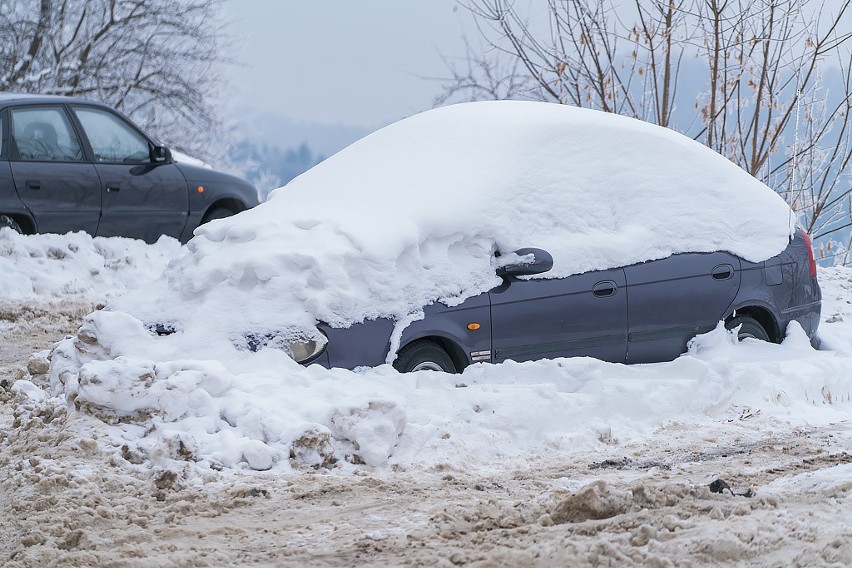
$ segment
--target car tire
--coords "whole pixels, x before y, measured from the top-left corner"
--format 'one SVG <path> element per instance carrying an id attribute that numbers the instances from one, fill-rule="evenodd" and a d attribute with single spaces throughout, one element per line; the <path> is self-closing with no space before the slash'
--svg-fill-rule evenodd
<path id="1" fill-rule="evenodd" d="M 729 330 L 733 330 L 739 326 L 738 337 L 739 341 L 749 338 L 757 339 L 762 341 L 771 342 L 769 335 L 762 325 L 755 319 L 749 316 L 742 315 L 731 318 L 724 326 Z"/>
<path id="2" fill-rule="evenodd" d="M 0 215 L 0 228 L 7 227 L 19 233 L 22 233 L 22 230 L 19 224 L 11 217 L 7 215 Z"/>
<path id="3" fill-rule="evenodd" d="M 217 207 L 208 211 L 203 218 L 201 224 L 204 224 L 208 222 L 213 220 L 226 218 L 234 215 L 235 213 L 231 210 L 227 208 L 223 207 Z"/>
<path id="4" fill-rule="evenodd" d="M 445 350 L 435 343 L 430 341 L 419 341 L 408 345 L 399 352 L 397 358 L 393 364 L 394 368 L 403 373 L 422 370 L 442 371 L 448 373 L 456 373 L 457 369 L 450 356 Z"/>

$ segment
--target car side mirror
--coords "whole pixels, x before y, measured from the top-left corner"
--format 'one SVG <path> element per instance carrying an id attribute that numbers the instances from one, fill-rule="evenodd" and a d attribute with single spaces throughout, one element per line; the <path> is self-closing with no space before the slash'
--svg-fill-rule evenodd
<path id="1" fill-rule="evenodd" d="M 505 264 L 497 268 L 496 273 L 499 277 L 532 275 L 546 272 L 552 269 L 553 265 L 553 259 L 550 253 L 544 250 L 536 248 L 522 248 L 513 252 L 517 257 L 510 260 Z"/>
<path id="2" fill-rule="evenodd" d="M 151 162 L 160 164 L 161 163 L 170 163 L 172 160 L 172 156 L 170 151 L 167 147 L 163 146 L 153 146 L 151 150 Z"/>

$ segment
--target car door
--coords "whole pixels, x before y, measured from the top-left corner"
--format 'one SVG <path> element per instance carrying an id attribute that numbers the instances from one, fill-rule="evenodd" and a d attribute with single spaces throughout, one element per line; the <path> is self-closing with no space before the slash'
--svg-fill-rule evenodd
<path id="1" fill-rule="evenodd" d="M 72 109 L 92 150 L 96 170 L 100 177 L 103 200 L 101 219 L 98 228 L 98 236 L 124 236 L 155 242 L 162 234 L 179 238 L 186 223 L 189 205 L 186 181 L 177 167 L 170 163 L 154 164 L 151 160 L 152 144 L 144 135 L 122 118 L 106 109 L 92 106 L 74 105 Z"/>
<path id="2" fill-rule="evenodd" d="M 740 262 L 738 257 L 726 252 L 709 253 L 687 253 L 625 267 L 628 304 L 628 347 L 627 362 L 632 363 L 643 363 L 670 360 L 685 352 L 688 341 L 696 335 L 710 331 L 725 314 L 738 292 L 740 283 Z"/>
<path id="3" fill-rule="evenodd" d="M 84 231 L 92 235 L 96 235 L 101 211 L 100 181 L 94 166 L 85 160 L 82 144 L 64 107 L 56 104 L 45 104 L 9 108 L 8 114 L 10 125 L 10 164 L 16 192 L 32 215 L 39 233 L 65 233 L 71 231 Z"/>
<path id="4" fill-rule="evenodd" d="M 626 353 L 627 303 L 624 271 L 620 269 L 590 272 L 559 279 L 542 279 L 520 280 L 509 277 L 503 285 L 489 292 L 491 304 L 492 326 L 492 345 L 495 363 L 509 359 L 519 361 L 558 357 L 589 356 L 612 362 L 624 362 Z"/>

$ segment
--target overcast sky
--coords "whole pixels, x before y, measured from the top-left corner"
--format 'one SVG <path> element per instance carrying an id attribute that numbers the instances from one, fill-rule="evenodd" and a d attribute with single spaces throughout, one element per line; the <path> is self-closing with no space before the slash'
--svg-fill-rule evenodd
<path id="1" fill-rule="evenodd" d="M 455 0 L 370 0 L 363 2 L 348 0 L 299 1 L 287 0 L 225 0 L 224 13 L 238 49 L 232 56 L 240 63 L 230 68 L 236 111 L 273 111 L 299 121 L 349 124 L 374 128 L 430 107 L 433 99 L 440 91 L 439 84 L 422 77 L 446 76 L 446 68 L 440 55 L 457 56 L 463 54 L 463 12 L 455 9 Z"/>

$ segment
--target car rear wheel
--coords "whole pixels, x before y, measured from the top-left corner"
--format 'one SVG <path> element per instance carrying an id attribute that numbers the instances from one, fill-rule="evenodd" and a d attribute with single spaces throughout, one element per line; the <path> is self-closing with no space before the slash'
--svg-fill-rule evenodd
<path id="1" fill-rule="evenodd" d="M 736 329 L 739 325 L 739 329 L 737 336 L 739 341 L 749 338 L 756 339 L 767 342 L 771 341 L 768 333 L 757 320 L 749 316 L 742 315 L 730 319 L 725 325 L 728 330 Z"/>
<path id="2" fill-rule="evenodd" d="M 227 208 L 223 207 L 218 207 L 212 209 L 206 213 L 202 220 L 202 224 L 206 223 L 213 220 L 226 218 L 234 215 L 234 212 Z"/>
<path id="3" fill-rule="evenodd" d="M 22 230 L 19 224 L 11 217 L 7 215 L 0 215 L 0 228 L 7 227 L 19 233 L 22 233 Z"/>
<path id="4" fill-rule="evenodd" d="M 400 351 L 396 360 L 393 365 L 399 372 L 408 372 L 424 370 L 441 371 L 448 373 L 456 373 L 457 371 L 452 359 L 446 351 L 438 345 L 430 341 L 418 341 L 407 346 Z"/>

